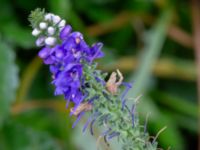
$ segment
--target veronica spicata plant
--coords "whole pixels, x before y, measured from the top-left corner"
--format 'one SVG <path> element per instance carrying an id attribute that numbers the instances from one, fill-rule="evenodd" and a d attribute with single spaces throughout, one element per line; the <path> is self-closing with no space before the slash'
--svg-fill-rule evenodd
<path id="1" fill-rule="evenodd" d="M 104 56 L 102 49 L 103 44 L 98 42 L 90 46 L 85 42 L 83 35 L 79 32 L 73 31 L 71 26 L 58 16 L 51 13 L 47 13 L 43 10 L 37 9 L 31 12 L 29 19 L 33 28 L 32 35 L 37 38 L 36 45 L 41 48 L 38 54 L 43 60 L 45 65 L 49 65 L 49 68 L 52 75 L 52 83 L 55 87 L 55 95 L 64 95 L 67 105 L 71 102 L 75 105 L 71 110 L 71 115 L 75 115 L 77 119 L 72 126 L 74 127 L 85 113 L 89 113 L 90 116 L 83 127 L 83 133 L 88 127 L 93 136 L 93 128 L 94 124 L 98 124 L 99 126 L 103 126 L 105 130 L 98 136 L 101 137 L 107 142 L 115 136 L 121 144 L 123 150 L 156 150 L 157 146 L 156 137 L 151 140 L 146 128 L 146 124 L 140 124 L 138 114 L 136 111 L 136 99 L 131 108 L 126 105 L 127 95 L 128 90 L 133 86 L 129 83 L 123 82 L 123 77 L 120 71 L 118 70 L 112 73 L 107 81 L 105 79 L 108 73 L 103 73 L 97 69 L 97 63 L 95 63 L 95 59 L 100 58 Z M 126 86 L 124 91 L 120 90 L 122 86 Z"/>

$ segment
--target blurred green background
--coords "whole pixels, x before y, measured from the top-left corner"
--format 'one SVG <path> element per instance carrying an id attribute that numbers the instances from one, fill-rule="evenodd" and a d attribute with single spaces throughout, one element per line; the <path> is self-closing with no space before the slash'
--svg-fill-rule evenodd
<path id="1" fill-rule="evenodd" d="M 133 89 L 129 92 L 129 96 L 134 98 L 141 94 L 143 95 L 138 106 L 142 124 L 149 113 L 148 129 L 151 135 L 155 136 L 158 131 L 165 126 L 168 128 L 159 136 L 159 145 L 164 149 L 170 148 L 174 150 L 193 150 L 197 149 L 198 139 L 197 141 L 198 133 L 197 76 L 195 61 L 195 48 L 193 42 L 195 39 L 193 32 L 193 23 L 192 18 L 195 19 L 195 15 L 192 11 L 194 4 L 188 0 L 104 0 L 0 0 L 0 114 L 0 150 L 96 150 L 96 140 L 100 131 L 97 126 L 94 138 L 88 133 L 82 135 L 81 128 L 85 121 L 83 118 L 79 125 L 74 130 L 70 129 L 75 118 L 69 116 L 69 110 L 65 109 L 65 102 L 62 97 L 55 97 L 53 94 L 54 89 L 50 83 L 51 79 L 48 67 L 42 64 L 41 60 L 36 56 L 39 49 L 34 46 L 34 39 L 31 35 L 31 28 L 27 19 L 30 11 L 38 7 L 45 8 L 47 12 L 51 12 L 57 14 L 66 19 L 68 23 L 72 25 L 74 29 L 84 33 L 86 41 L 91 44 L 99 40 L 105 44 L 103 50 L 107 55 L 99 61 L 99 68 L 110 73 L 118 68 L 123 72 L 126 81 L 134 81 Z M 102 149 L 116 150 L 120 149 L 114 140 L 109 149 L 101 142 Z"/>

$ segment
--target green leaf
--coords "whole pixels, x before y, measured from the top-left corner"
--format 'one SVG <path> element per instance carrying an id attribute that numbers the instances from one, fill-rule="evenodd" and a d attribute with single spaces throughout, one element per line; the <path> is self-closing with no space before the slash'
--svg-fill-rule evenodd
<path id="1" fill-rule="evenodd" d="M 155 63 L 158 58 L 163 46 L 166 37 L 166 33 L 171 21 L 173 12 L 171 8 L 166 8 L 163 12 L 154 26 L 146 36 L 145 40 L 146 44 L 141 59 L 137 72 L 132 77 L 135 82 L 134 81 L 134 86 L 129 93 L 129 97 L 135 98 L 139 95 L 143 94 L 147 91 L 149 82 L 151 78 L 152 74 L 152 69 Z M 139 106 L 140 106 L 139 111 L 144 113 L 143 116 L 149 114 L 147 113 L 151 113 L 151 118 L 150 120 L 151 124 L 151 128 L 154 129 L 154 132 L 158 132 L 159 130 L 165 126 L 169 127 L 164 132 L 158 139 L 160 141 L 160 145 L 167 148 L 168 146 L 172 146 L 174 150 L 175 149 L 183 149 L 183 141 L 181 136 L 178 130 L 177 125 L 174 121 L 164 114 L 160 112 L 157 106 L 153 103 L 152 99 L 150 99 L 145 96 L 144 100 L 143 97 Z M 131 102 L 128 103 L 131 105 Z"/>
<path id="2" fill-rule="evenodd" d="M 183 115 L 188 115 L 191 119 L 191 117 L 197 119 L 198 117 L 198 108 L 197 104 L 194 103 L 181 98 L 174 95 L 171 95 L 164 92 L 158 91 L 154 91 L 150 94 L 153 96 L 154 100 L 155 100 L 159 103 L 165 105 L 165 107 L 168 107 L 175 111 L 176 111 L 182 114 Z M 179 107 L 180 106 L 182 107 Z"/>
<path id="3" fill-rule="evenodd" d="M 149 119 L 147 128 L 154 132 L 154 135 L 151 135 L 155 137 L 156 133 L 158 133 L 160 129 L 161 129 L 166 126 L 168 128 L 162 132 L 158 137 L 159 145 L 161 145 L 161 148 L 168 149 L 166 148 L 170 147 L 173 149 L 184 149 L 184 146 L 183 139 L 178 129 L 178 127 L 174 119 L 167 115 L 161 112 L 153 102 L 153 100 L 148 97 L 144 97 L 146 96 L 142 97 L 138 106 L 140 117 L 142 114 L 143 120 L 145 119 L 147 114 L 149 114 Z"/>
<path id="4" fill-rule="evenodd" d="M 61 150 L 61 146 L 59 144 L 55 139 L 45 132 L 35 130 L 31 128 L 27 127 L 23 125 L 12 121 L 9 121 L 5 123 L 3 127 L 0 131 L 0 149 L 9 150 Z"/>
<path id="5" fill-rule="evenodd" d="M 11 119 L 16 122 L 16 123 L 26 127 L 30 128 L 35 131 L 39 133 L 48 133 L 48 137 L 49 136 L 57 140 L 59 140 L 60 144 L 63 148 L 64 149 L 73 149 L 74 145 L 73 147 L 71 137 L 73 131 L 75 131 L 70 128 L 72 128 L 71 119 L 67 114 L 62 112 L 48 111 L 46 111 L 51 109 L 35 109 L 37 110 L 33 110 L 25 111 L 25 113 L 22 113 L 14 118 Z M 49 104 L 53 103 L 50 100 L 49 99 Z"/>
<path id="6" fill-rule="evenodd" d="M 31 28 L 27 29 L 29 28 L 23 28 L 23 27 L 18 25 L 18 23 L 17 23 L 13 21 L 14 22 L 5 23 L 2 27 L 1 29 L 3 34 L 5 35 L 5 39 L 15 46 L 19 46 L 26 49 L 34 47 L 34 38 L 35 37 L 31 36 Z"/>
<path id="7" fill-rule="evenodd" d="M 59 15 L 63 18 L 65 18 L 67 22 L 71 24 L 74 30 L 84 31 L 84 25 L 82 21 L 77 13 L 77 12 L 72 9 L 72 5 L 70 0 L 51 0 L 47 2 L 49 3 L 48 4 L 50 8 L 51 12 L 55 13 L 55 14 Z"/>
<path id="8" fill-rule="evenodd" d="M 71 4 L 70 0 L 49 0 L 48 3 L 52 12 L 58 15 L 61 15 L 59 16 L 66 18 L 64 17 L 68 18 L 70 15 L 71 8 Z"/>
<path id="9" fill-rule="evenodd" d="M 0 71 L 1 69 L 0 78 L 0 117 L 0 125 L 3 120 L 5 116 L 9 111 L 9 106 L 10 108 L 11 103 L 15 98 L 15 94 L 18 83 L 18 69 L 14 61 L 15 60 L 15 56 L 14 52 L 9 46 L 2 42 L 0 44 Z"/>
<path id="10" fill-rule="evenodd" d="M 171 21 L 172 17 L 172 11 L 170 8 L 166 8 L 163 12 L 154 26 L 146 35 L 145 39 L 145 46 L 142 54 L 140 58 L 141 61 L 139 63 L 138 70 L 136 70 L 136 74 L 132 75 L 132 80 L 136 81 L 134 83 L 133 91 L 130 96 L 134 98 L 138 96 L 139 94 L 144 93 L 147 89 L 147 85 L 149 82 L 152 74 L 152 70 L 155 63 L 158 58 L 164 44 L 165 39 L 166 37 L 166 33 Z"/>

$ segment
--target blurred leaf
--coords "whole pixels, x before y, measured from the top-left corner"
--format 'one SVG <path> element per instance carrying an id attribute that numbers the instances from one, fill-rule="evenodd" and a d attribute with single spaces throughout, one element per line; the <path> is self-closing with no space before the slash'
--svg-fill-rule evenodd
<path id="1" fill-rule="evenodd" d="M 138 103 L 138 108 L 140 115 L 142 115 L 144 121 L 146 117 L 148 113 L 149 114 L 148 129 L 150 129 L 150 131 L 154 131 L 154 134 L 159 133 L 158 132 L 159 130 L 166 126 L 168 128 L 162 132 L 158 137 L 159 145 L 161 145 L 161 148 L 167 149 L 169 147 L 173 148 L 171 149 L 184 150 L 183 139 L 178 129 L 177 125 L 173 119 L 166 115 L 161 112 L 153 102 L 153 100 L 148 97 L 144 97 L 146 96 L 142 97 L 139 104 Z M 156 135 L 152 135 L 154 136 Z"/>
<path id="2" fill-rule="evenodd" d="M 174 95 L 170 95 L 166 93 L 159 91 L 155 91 L 150 94 L 153 96 L 154 100 L 155 100 L 161 104 L 165 105 L 165 108 L 167 105 L 167 107 L 172 109 L 184 115 L 188 115 L 190 117 L 196 118 L 197 120 L 198 116 L 198 108 L 196 104 L 195 106 L 195 104 L 191 102 L 178 97 Z"/>
<path id="3" fill-rule="evenodd" d="M 38 131 L 33 129 L 17 123 L 12 121 L 8 121 L 3 127 L 0 131 L 0 149 L 5 150 L 61 150 L 61 147 L 57 141 L 48 134 L 44 132 Z"/>
<path id="4" fill-rule="evenodd" d="M 122 55 L 133 54 L 133 51 L 135 50 L 132 50 L 135 45 L 135 42 L 133 45 L 133 40 L 132 38 L 134 34 L 132 28 L 133 27 L 128 25 L 124 27 L 119 30 L 108 35 L 104 39 L 104 41 L 108 43 L 112 48 L 116 48 L 113 50 L 115 50 L 114 54 L 117 55 L 117 53 L 120 57 Z M 127 47 L 125 51 L 124 48 L 124 47 Z M 133 47 L 128 47 L 130 45 Z"/>
<path id="5" fill-rule="evenodd" d="M 69 15 L 70 17 L 71 5 L 71 1 L 69 0 L 49 0 L 48 3 L 52 12 L 56 14 L 61 16 L 62 17 L 66 18 L 68 20 Z"/>
<path id="6" fill-rule="evenodd" d="M 43 132 L 48 133 L 48 135 L 56 139 L 57 141 L 58 139 L 60 144 L 63 148 L 64 149 L 69 149 L 74 146 L 72 146 L 71 135 L 73 131 L 72 129 L 71 131 L 72 126 L 71 122 L 71 118 L 65 113 L 61 112 L 56 112 L 49 109 L 35 109 L 37 110 L 26 111 L 26 112 L 19 115 L 12 120 L 14 120 L 22 125 L 26 127 L 31 127 L 33 131 L 34 130 L 38 132 Z M 51 101 L 48 102 L 51 103 Z"/>
<path id="7" fill-rule="evenodd" d="M 109 20 L 113 18 L 114 16 L 114 14 L 111 10 L 99 7 L 91 7 L 91 8 L 87 10 L 88 15 L 87 15 L 89 19 L 90 19 L 95 22 L 101 22 Z"/>
<path id="8" fill-rule="evenodd" d="M 26 28 L 23 28 L 20 26 L 15 22 L 8 22 L 10 23 L 5 23 L 1 30 L 7 41 L 11 42 L 14 46 L 19 46 L 23 48 L 28 49 L 34 47 L 34 42 L 35 40 L 33 36 L 31 36 L 31 29 L 29 28 L 30 29 Z"/>
<path id="9" fill-rule="evenodd" d="M 5 116 L 9 111 L 9 106 L 10 108 L 11 102 L 15 99 L 15 95 L 16 89 L 18 85 L 18 69 L 14 62 L 15 58 L 15 56 L 14 52 L 9 46 L 2 42 L 0 44 L 0 71 L 1 69 L 0 78 L 0 117 L 0 125 L 3 120 Z"/>
<path id="10" fill-rule="evenodd" d="M 52 0 L 48 1 L 49 6 L 52 12 L 59 15 L 67 20 L 67 23 L 69 23 L 69 21 L 75 31 L 77 28 L 78 30 L 83 32 L 84 30 L 84 25 L 82 21 L 77 12 L 72 9 L 72 5 L 70 0 Z"/>
<path id="11" fill-rule="evenodd" d="M 27 0 L 29 1 L 23 0 L 16 0 L 14 4 L 14 6 L 18 8 L 18 11 L 20 11 L 24 13 L 29 13 L 29 11 L 34 9 L 38 7 L 45 7 L 46 2 L 45 1 L 37 0 Z M 28 16 L 28 14 L 25 15 Z"/>
<path id="12" fill-rule="evenodd" d="M 140 60 L 141 60 L 137 71 L 136 69 L 136 74 L 132 76 L 132 80 L 136 81 L 134 82 L 133 93 L 130 95 L 135 98 L 137 95 L 145 92 L 152 73 L 152 69 L 155 63 L 159 56 L 160 52 L 161 51 L 166 37 L 166 33 L 169 26 L 171 22 L 172 18 L 172 11 L 170 8 L 166 8 L 163 12 L 154 26 L 146 35 L 144 41 L 145 39 L 145 45 L 142 55 L 140 56 Z"/>
<path id="13" fill-rule="evenodd" d="M 16 20 L 15 19 L 14 15 L 13 17 L 14 12 L 12 6 L 10 2 L 6 0 L 1 0 L 0 11 L 0 25 L 1 27 L 1 23 L 5 22 L 6 21 Z"/>
<path id="14" fill-rule="evenodd" d="M 198 106 L 197 106 L 193 103 L 175 96 L 176 95 L 170 95 L 166 93 L 159 91 L 152 91 L 150 95 L 160 104 L 164 106 L 164 109 L 162 110 L 166 115 L 171 116 L 172 119 L 177 121 L 176 122 L 179 126 L 189 130 L 193 132 L 197 132 L 198 130 L 197 124 L 198 120 Z M 189 124 L 187 123 L 190 122 Z"/>
<path id="15" fill-rule="evenodd" d="M 76 6 L 77 12 L 78 12 L 82 13 L 80 14 L 95 22 L 98 22 L 107 20 L 113 18 L 115 14 L 114 10 L 114 6 L 115 7 L 120 6 L 115 4 L 117 3 L 111 2 L 109 5 L 104 3 L 98 4 L 93 1 L 89 0 L 79 1 L 80 0 L 75 0 L 73 1 L 75 6 Z M 112 6 L 113 8 L 113 9 L 109 9 L 111 8 L 108 6 Z"/>
<path id="16" fill-rule="evenodd" d="M 165 8 L 165 9 L 154 26 L 146 36 L 145 41 L 146 43 L 143 53 L 142 57 L 140 59 L 141 61 L 139 65 L 139 69 L 137 70 L 136 74 L 132 76 L 132 81 L 134 78 L 134 86 L 129 93 L 129 97 L 135 98 L 142 93 L 144 94 L 145 91 L 147 91 L 147 86 L 150 80 L 150 78 L 152 74 L 152 70 L 153 66 L 158 58 L 160 52 L 164 43 L 166 37 L 166 33 L 169 26 L 171 22 L 172 16 L 172 9 L 170 8 Z M 163 128 L 164 126 L 168 126 L 167 130 L 164 134 L 159 137 L 159 141 L 160 141 L 162 146 L 166 147 L 171 146 L 175 149 L 183 149 L 182 141 L 183 141 L 181 136 L 177 128 L 177 125 L 172 121 L 175 121 L 171 119 L 166 116 L 160 112 L 156 105 L 152 102 L 152 100 L 146 97 L 145 98 L 145 99 L 141 101 L 140 108 L 140 112 L 146 113 L 146 114 L 151 112 L 151 128 L 155 130 L 154 131 Z M 131 106 L 131 102 L 129 102 L 130 107 Z"/>
<path id="17" fill-rule="evenodd" d="M 129 8 L 127 9 L 133 10 L 137 12 L 138 11 L 142 12 L 147 11 L 151 9 L 153 5 L 152 4 L 153 0 L 128 0 L 130 1 L 126 1 L 125 4 L 126 8 Z"/>
<path id="18" fill-rule="evenodd" d="M 83 150 L 96 150 L 97 148 L 96 144 L 96 140 L 95 137 L 93 137 L 90 133 L 90 131 L 86 131 L 83 135 L 82 129 L 84 124 L 85 123 L 81 122 L 80 123 L 79 122 L 75 128 L 75 132 L 74 132 L 72 137 L 71 137 L 73 141 L 76 146 L 77 147 L 79 147 L 76 149 Z M 85 144 L 88 143 L 90 144 Z"/>
<path id="19" fill-rule="evenodd" d="M 168 117 L 169 117 L 175 121 L 176 121 L 177 125 L 184 129 L 186 129 L 190 131 L 190 132 L 197 133 L 198 131 L 198 120 L 187 116 L 181 114 L 177 114 L 174 112 L 170 110 L 166 111 L 168 110 L 163 110 L 161 111 L 165 113 L 164 114 L 168 115 Z"/>
<path id="20" fill-rule="evenodd" d="M 17 103 L 22 102 L 28 97 L 29 92 L 29 90 L 31 94 L 37 91 L 39 94 L 41 93 L 45 94 L 44 89 L 48 89 L 46 87 L 48 84 L 42 84 L 42 87 L 41 84 L 32 90 L 32 89 L 30 90 L 31 85 L 36 85 L 32 83 L 34 82 L 32 81 L 36 81 L 33 83 L 37 83 L 37 80 L 35 80 L 36 76 L 38 72 L 41 67 L 42 63 L 42 61 L 37 55 L 26 67 L 26 68 L 22 74 L 21 80 L 21 84 L 20 84 L 18 92 L 16 97 L 16 101 Z M 44 83 L 44 81 L 42 78 L 42 82 Z M 41 88 L 45 88 L 43 89 L 41 91 Z M 40 75 L 43 73 L 38 74 Z M 47 79 L 46 76 L 45 79 Z M 44 85 L 45 87 L 43 87 Z M 48 81 L 49 83 L 49 80 Z"/>

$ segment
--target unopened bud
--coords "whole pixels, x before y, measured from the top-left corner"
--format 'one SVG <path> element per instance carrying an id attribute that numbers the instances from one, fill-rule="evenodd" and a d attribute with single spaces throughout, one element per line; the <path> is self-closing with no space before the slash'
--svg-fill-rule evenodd
<path id="1" fill-rule="evenodd" d="M 40 29 L 46 29 L 47 27 L 47 23 L 43 22 L 42 21 L 39 25 Z"/>
<path id="2" fill-rule="evenodd" d="M 54 24 L 56 24 L 60 22 L 61 18 L 60 17 L 56 15 L 56 17 L 54 14 L 53 19 Z"/>
<path id="3" fill-rule="evenodd" d="M 49 35 L 53 35 L 55 33 L 55 29 L 51 26 L 49 27 L 48 27 L 47 31 Z"/>
<path id="4" fill-rule="evenodd" d="M 38 46 L 39 47 L 44 45 L 45 38 L 46 37 L 43 36 L 39 37 L 36 41 L 36 46 Z"/>
<path id="5" fill-rule="evenodd" d="M 47 37 L 45 40 L 45 44 L 51 46 L 55 45 L 56 41 L 56 38 L 52 37 Z"/>
<path id="6" fill-rule="evenodd" d="M 42 32 L 36 28 L 32 31 L 32 35 L 35 36 L 37 36 Z"/>

